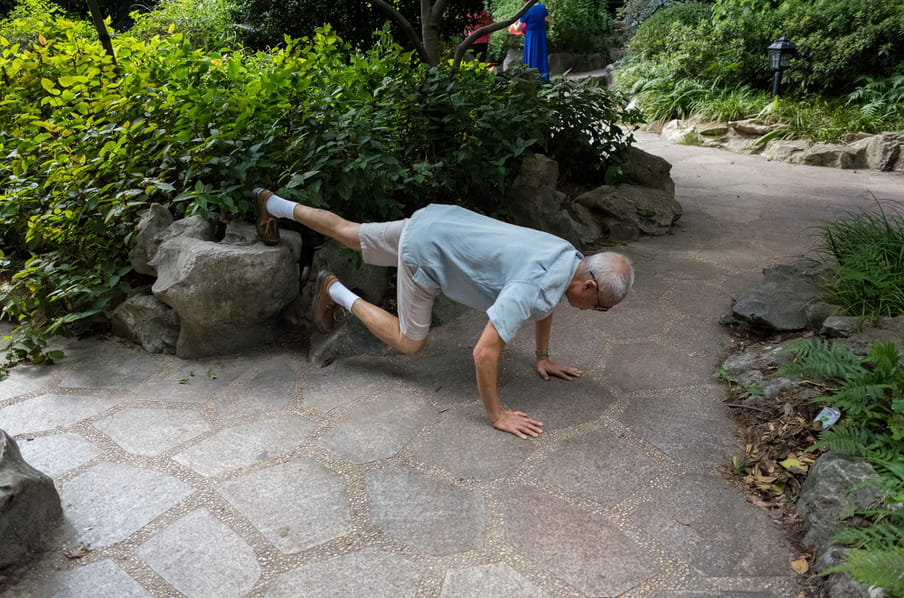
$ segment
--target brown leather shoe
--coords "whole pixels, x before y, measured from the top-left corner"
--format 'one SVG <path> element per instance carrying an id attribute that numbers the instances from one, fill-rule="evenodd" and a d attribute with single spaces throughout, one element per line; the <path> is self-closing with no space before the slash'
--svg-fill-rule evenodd
<path id="1" fill-rule="evenodd" d="M 329 293 L 329 288 L 334 282 L 338 282 L 338 278 L 330 272 L 324 271 L 320 271 L 316 279 L 312 312 L 312 319 L 317 329 L 322 333 L 327 333 L 335 329 L 336 325 L 344 319 L 344 312 L 341 306 L 332 299 Z"/>
<path id="2" fill-rule="evenodd" d="M 274 192 L 260 188 L 255 188 L 252 192 L 256 218 L 256 227 L 259 238 L 264 244 L 272 246 L 278 244 L 280 240 L 280 236 L 277 219 L 268 213 L 266 206 L 267 200 Z"/>

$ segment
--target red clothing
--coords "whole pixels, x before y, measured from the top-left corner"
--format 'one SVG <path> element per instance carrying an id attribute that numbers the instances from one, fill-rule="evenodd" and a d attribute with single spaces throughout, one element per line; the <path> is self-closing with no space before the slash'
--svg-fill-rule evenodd
<path id="1" fill-rule="evenodd" d="M 472 13 L 468 15 L 470 23 L 466 35 L 468 36 L 478 29 L 491 24 L 494 23 L 492 16 L 484 10 L 478 13 Z M 474 44 L 489 43 L 490 36 L 489 34 L 480 37 L 473 42 Z"/>

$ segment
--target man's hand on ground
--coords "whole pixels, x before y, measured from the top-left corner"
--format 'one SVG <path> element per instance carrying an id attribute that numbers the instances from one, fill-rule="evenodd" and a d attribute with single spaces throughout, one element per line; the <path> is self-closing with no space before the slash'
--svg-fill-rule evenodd
<path id="1" fill-rule="evenodd" d="M 501 415 L 491 424 L 497 429 L 514 434 L 522 439 L 526 439 L 528 436 L 536 438 L 542 431 L 543 423 L 532 419 L 523 412 L 503 411 Z"/>
<path id="2" fill-rule="evenodd" d="M 540 376 L 544 380 L 549 380 L 551 376 L 567 380 L 582 376 L 581 370 L 573 367 L 567 366 L 553 362 L 548 359 L 541 359 L 536 362 L 536 369 Z"/>

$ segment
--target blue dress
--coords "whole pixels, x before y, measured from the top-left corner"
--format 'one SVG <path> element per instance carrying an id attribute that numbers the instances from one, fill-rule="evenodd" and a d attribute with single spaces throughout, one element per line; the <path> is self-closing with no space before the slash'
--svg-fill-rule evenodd
<path id="1" fill-rule="evenodd" d="M 538 3 L 533 6 L 519 19 L 526 24 L 523 51 L 523 63 L 529 68 L 536 68 L 544 81 L 549 79 L 549 74 L 546 29 L 546 18 L 549 14 L 545 6 Z"/>

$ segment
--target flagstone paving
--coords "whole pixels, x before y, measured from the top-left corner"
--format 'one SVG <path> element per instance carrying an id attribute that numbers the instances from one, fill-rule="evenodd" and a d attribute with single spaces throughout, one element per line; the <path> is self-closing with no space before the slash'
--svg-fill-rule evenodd
<path id="1" fill-rule="evenodd" d="M 684 215 L 673 234 L 620 247 L 636 262 L 636 292 L 609 314 L 582 313 L 562 305 L 556 313 L 552 348 L 555 358 L 583 369 L 582 379 L 542 382 L 532 371 L 533 337 L 527 329 L 508 347 L 501 364 L 500 389 L 505 404 L 545 421 L 543 437 L 526 442 L 488 427 L 476 389 L 470 351 L 485 320 L 473 312 L 435 330 L 425 353 L 409 357 L 389 354 L 371 342 L 365 355 L 323 354 L 309 362 L 299 346 L 278 345 L 244 355 L 194 361 L 143 353 L 109 338 L 60 341 L 68 356 L 53 367 L 17 366 L 0 385 L 0 427 L 15 436 L 27 460 L 56 479 L 66 518 L 49 551 L 28 568 L 17 572 L 6 595 L 37 598 L 382 596 L 501 597 L 579 596 L 780 598 L 797 595 L 799 579 L 789 565 L 798 555 L 768 514 L 750 504 L 719 472 L 738 449 L 724 402 L 726 390 L 711 375 L 731 342 L 717 320 L 728 310 L 731 295 L 758 278 L 762 267 L 807 251 L 811 226 L 848 210 L 871 207 L 875 199 L 904 201 L 901 175 L 797 166 L 703 148 L 670 145 L 640 134 L 640 147 L 669 159 Z"/>

